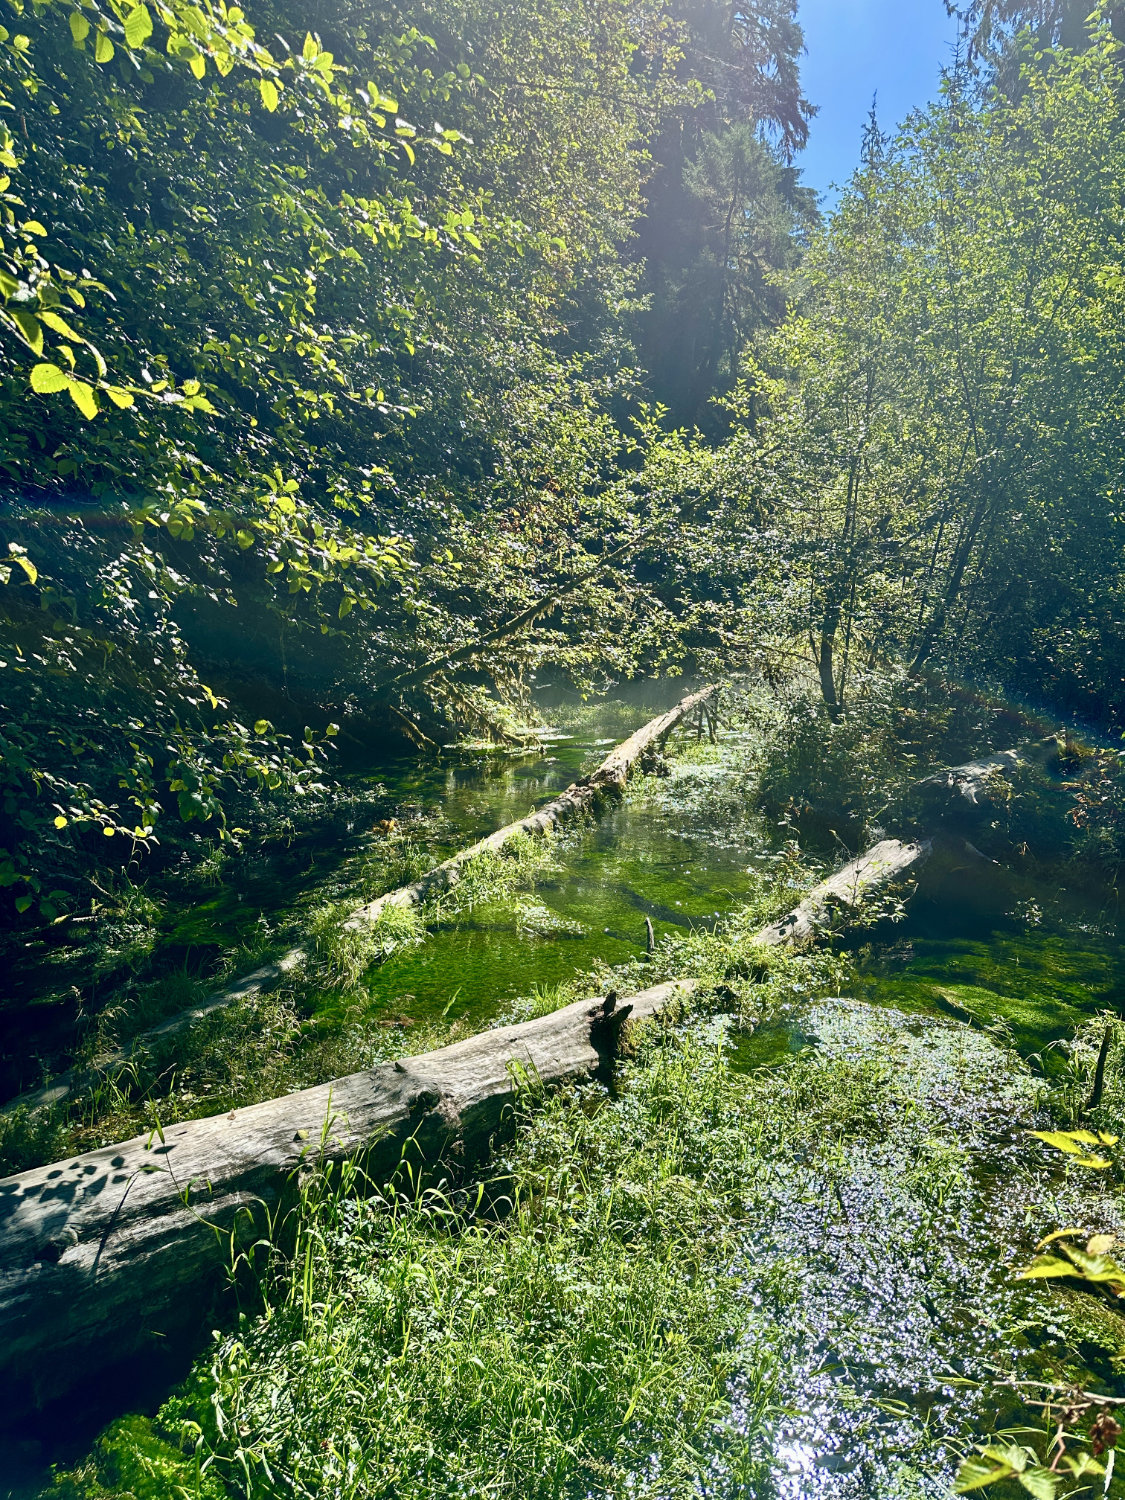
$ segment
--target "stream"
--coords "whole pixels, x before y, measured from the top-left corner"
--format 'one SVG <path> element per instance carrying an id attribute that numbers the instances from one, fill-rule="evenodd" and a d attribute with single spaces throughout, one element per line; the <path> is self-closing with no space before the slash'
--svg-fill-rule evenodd
<path id="1" fill-rule="evenodd" d="M 647 916 L 658 939 L 713 925 L 750 896 L 761 874 L 786 858 L 785 846 L 747 807 L 757 742 L 749 731 L 723 729 L 715 745 L 679 730 L 668 746 L 669 775 L 649 779 L 597 822 L 566 832 L 533 888 L 433 923 L 423 941 L 401 946 L 363 980 L 364 1007 L 387 1027 L 448 1026 L 457 1034 L 479 1029 L 574 976 L 638 958 L 645 950 Z M 727 1039 L 736 1068 L 752 1074 L 777 1069 L 815 1045 L 830 1055 L 888 1046 L 900 1067 L 938 1078 L 923 1102 L 948 1122 L 962 1108 L 963 1072 L 985 1076 L 994 1042 L 1009 1044 L 1030 1064 L 1026 1079 L 1013 1086 L 1014 1108 L 1033 1110 L 1034 1079 L 1066 1070 L 1065 1040 L 1094 1011 L 1120 1003 L 1122 968 L 1115 907 L 1054 887 L 984 913 L 961 904 L 914 902 L 902 924 L 882 923 L 855 950 L 848 1002 L 812 1000 L 747 1036 Z M 808 1276 L 787 1323 L 769 1336 L 788 1343 L 787 1398 L 795 1415 L 778 1420 L 770 1492 L 789 1500 L 826 1496 L 938 1496 L 946 1491 L 923 1470 L 940 1459 L 944 1410 L 967 1400 L 948 1383 L 954 1362 L 963 1386 L 996 1354 L 988 1340 L 950 1354 L 958 1298 L 974 1274 L 993 1286 L 998 1255 L 1012 1238 L 991 1205 L 965 1218 L 962 1250 L 943 1252 L 942 1297 L 915 1335 L 890 1337 L 900 1310 L 930 1296 L 925 1274 L 882 1277 L 878 1259 L 843 1246 L 816 1204 L 820 1189 L 794 1180 L 774 1192 L 774 1221 L 747 1233 L 747 1287 L 803 1245 L 818 1274 Z M 443 855 L 540 805 L 597 761 L 647 713 L 610 704 L 578 723 L 544 732 L 541 755 L 464 751 L 430 763 L 411 761 L 380 768 L 377 811 L 395 819 L 394 837 L 420 837 L 432 854 Z M 163 936 L 169 946 L 185 950 L 238 941 L 264 919 L 282 934 L 319 901 L 353 895 L 356 866 L 379 833 L 356 824 L 335 847 L 301 847 L 288 866 L 263 861 L 183 909 Z M 919 1210 L 896 1180 L 896 1160 L 875 1150 L 832 1189 L 848 1221 L 867 1224 L 872 1235 L 903 1236 Z M 35 1442 L 0 1449 L 0 1497 L 27 1500 L 46 1476 L 45 1463 L 74 1458 L 69 1442 L 53 1452 Z M 970 1110 L 962 1124 L 967 1138 L 988 1131 Z M 715 1457 L 717 1493 L 725 1492 L 721 1445 Z M 335 999 L 328 993 L 322 1003 L 328 1022 Z M 904 1471 L 895 1454 L 913 1454 Z"/>

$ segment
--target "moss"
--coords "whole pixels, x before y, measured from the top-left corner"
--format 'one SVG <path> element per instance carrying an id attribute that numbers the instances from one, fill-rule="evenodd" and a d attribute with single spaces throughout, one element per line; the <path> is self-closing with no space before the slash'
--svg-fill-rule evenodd
<path id="1" fill-rule="evenodd" d="M 88 1461 L 79 1468 L 56 1478 L 43 1500 L 122 1500 L 224 1500 L 228 1492 L 216 1477 L 202 1470 L 195 1454 L 190 1455 L 155 1431 L 152 1423 L 139 1415 L 117 1420 L 101 1435 Z"/>

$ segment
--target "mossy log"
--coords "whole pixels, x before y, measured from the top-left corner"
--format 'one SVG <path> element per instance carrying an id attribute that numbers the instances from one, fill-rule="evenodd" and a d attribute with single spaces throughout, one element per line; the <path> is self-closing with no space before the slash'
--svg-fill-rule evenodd
<path id="1" fill-rule="evenodd" d="M 504 826 L 441 863 L 418 880 L 383 895 L 357 909 L 343 924 L 353 930 L 375 922 L 386 907 L 417 905 L 429 896 L 453 888 L 468 863 L 486 854 L 498 852 L 520 835 L 543 836 L 585 812 L 594 810 L 605 799 L 621 793 L 634 768 L 648 752 L 663 743 L 674 728 L 714 697 L 715 687 L 709 686 L 690 694 L 670 710 L 649 721 L 613 749 L 596 770 L 572 784 L 535 813 Z M 23 1093 L 3 1107 L 2 1113 L 18 1108 L 37 1110 L 65 1100 L 70 1094 L 104 1074 L 123 1067 L 136 1052 L 156 1048 L 212 1013 L 271 991 L 306 964 L 309 950 L 300 945 L 138 1036 L 127 1045 L 98 1060 L 98 1070 L 67 1070 L 41 1089 Z"/>
<path id="2" fill-rule="evenodd" d="M 672 730 L 694 711 L 700 711 L 716 691 L 713 687 L 706 687 L 682 699 L 672 710 L 650 721 L 614 749 L 594 772 L 578 781 L 534 813 L 505 826 L 449 858 L 415 882 L 381 896 L 357 910 L 344 925 L 353 929 L 375 922 L 387 907 L 414 905 L 457 884 L 465 867 L 475 859 L 497 852 L 519 835 L 544 836 L 577 816 L 596 807 L 605 797 L 621 794 L 633 769 L 650 750 L 662 744 Z"/>
<path id="3" fill-rule="evenodd" d="M 990 794 L 997 783 L 1007 781 L 1022 769 L 1033 766 L 1046 768 L 1057 764 L 1062 750 L 1059 738 L 1052 736 L 1045 739 L 1002 751 L 942 770 L 917 782 L 913 790 L 929 807 L 943 806 L 946 812 L 953 813 L 986 807 L 991 799 Z"/>
<path id="4" fill-rule="evenodd" d="M 915 874 L 934 850 L 930 839 L 907 842 L 886 838 L 819 884 L 791 911 L 756 934 L 755 941 L 765 946 L 796 945 L 820 939 L 853 923 L 862 915 L 870 912 L 875 901 Z"/>

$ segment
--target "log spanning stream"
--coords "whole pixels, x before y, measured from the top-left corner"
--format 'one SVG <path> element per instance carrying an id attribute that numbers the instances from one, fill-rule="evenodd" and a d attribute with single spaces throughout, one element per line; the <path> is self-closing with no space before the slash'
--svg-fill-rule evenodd
<path id="1" fill-rule="evenodd" d="M 527 898 L 494 912 L 487 905 L 390 958 L 368 976 L 369 1003 L 398 1027 L 441 1014 L 479 1033 L 440 1051 L 382 1066 L 276 1102 L 186 1124 L 0 1182 L 0 1314 L 7 1337 L 0 1364 L 4 1401 L 13 1415 L 66 1394 L 76 1378 L 198 1321 L 200 1292 L 223 1249 L 214 1229 L 229 1231 L 241 1214 L 252 1231 L 258 1204 L 276 1205 L 311 1148 L 337 1158 L 376 1144 L 375 1172 L 391 1166 L 408 1135 L 429 1151 L 456 1149 L 467 1162 L 482 1156 L 512 1088 L 512 1064 L 550 1079 L 596 1073 L 613 1055 L 621 1022 L 655 1014 L 686 987 L 669 982 L 631 993 L 606 1017 L 594 995 L 540 1019 L 495 1030 L 483 1030 L 519 997 L 602 963 L 622 962 L 644 952 L 647 920 L 656 938 L 714 922 L 744 899 L 757 873 L 785 856 L 745 803 L 745 740 L 727 730 L 712 754 L 693 730 L 685 757 L 654 800 L 617 803 L 598 821 L 568 839 Z M 1113 927 L 1079 906 L 1032 920 L 1008 891 L 991 907 L 922 900 L 912 915 L 908 941 L 879 941 L 857 968 L 855 994 L 912 1015 L 945 1014 L 983 1026 L 1007 1020 L 1021 1050 L 1030 1053 L 1104 1002 L 1117 985 L 1119 965 Z M 765 945 L 814 940 L 839 910 L 917 870 L 931 857 L 931 842 L 884 840 L 759 935 Z M 559 740 L 549 747 L 547 772 L 501 797 L 480 796 L 477 818 L 551 801 L 579 763 L 593 764 L 610 746 Z M 763 1068 L 807 1044 L 807 1022 L 797 1017 L 740 1043 L 740 1066 Z M 1007 769 L 1004 762 L 966 771 L 933 791 L 937 801 L 973 795 L 974 777 Z M 952 863 L 975 859 L 956 846 Z"/>

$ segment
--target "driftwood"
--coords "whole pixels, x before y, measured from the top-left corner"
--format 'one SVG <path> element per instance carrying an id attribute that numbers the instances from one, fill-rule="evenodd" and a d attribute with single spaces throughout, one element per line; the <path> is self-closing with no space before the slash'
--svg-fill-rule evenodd
<path id="1" fill-rule="evenodd" d="M 677 706 L 646 723 L 612 751 L 594 772 L 580 779 L 533 814 L 505 826 L 438 865 L 419 880 L 385 894 L 357 909 L 343 924 L 353 930 L 375 923 L 386 907 L 414 905 L 457 884 L 466 865 L 485 854 L 496 853 L 520 835 L 544 836 L 581 813 L 594 809 L 605 798 L 621 792 L 636 764 L 693 711 L 701 711 L 716 692 L 710 685 L 685 697 Z M 22 1094 L 0 1109 L 1 1114 L 20 1108 L 34 1111 L 65 1100 L 70 1094 L 106 1072 L 124 1066 L 136 1052 L 157 1047 L 214 1012 L 269 992 L 306 963 L 309 950 L 299 945 L 190 1008 L 141 1033 L 127 1045 L 100 1059 L 98 1070 L 69 1070 L 56 1076 L 47 1086 Z"/>

